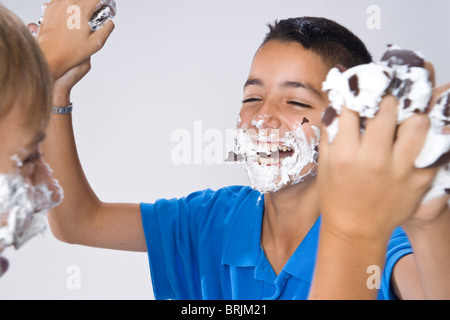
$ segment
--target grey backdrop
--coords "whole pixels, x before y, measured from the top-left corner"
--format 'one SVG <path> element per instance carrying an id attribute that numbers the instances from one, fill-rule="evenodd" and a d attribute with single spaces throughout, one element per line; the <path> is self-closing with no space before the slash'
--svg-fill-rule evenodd
<path id="1" fill-rule="evenodd" d="M 100 199 L 107 202 L 152 202 L 159 198 L 180 197 L 204 188 L 216 189 L 226 185 L 247 183 L 247 178 L 240 167 L 231 165 L 175 165 L 171 160 L 171 151 L 176 143 L 171 141 L 171 133 L 178 128 L 185 128 L 193 134 L 194 121 L 202 121 L 203 130 L 214 128 L 224 131 L 234 126 L 242 97 L 242 87 L 247 77 L 253 55 L 267 31 L 266 24 L 277 19 L 306 15 L 322 16 L 336 20 L 351 29 L 365 41 L 375 58 L 379 58 L 387 43 L 395 43 L 407 48 L 421 50 L 436 66 L 438 83 L 450 80 L 449 52 L 450 4 L 448 0 L 423 1 L 419 0 L 348 0 L 344 1 L 328 0 L 219 0 L 117 0 L 118 10 L 115 31 L 102 51 L 93 58 L 91 72 L 73 91 L 75 133 L 80 157 L 87 177 Z M 153 299 L 150 274 L 146 254 L 115 251 L 69 245 L 59 242 L 48 231 L 18 251 L 7 249 L 4 254 L 10 259 L 10 270 L 0 281 L 0 299 Z M 3 0 L 2 3 L 19 15 L 24 22 L 36 22 L 41 14 L 41 0 Z M 369 29 L 367 25 L 369 4 L 380 7 L 381 29 Z M 67 283 L 70 278 L 70 266 L 76 266 L 80 272 L 81 288 L 71 290 Z"/>

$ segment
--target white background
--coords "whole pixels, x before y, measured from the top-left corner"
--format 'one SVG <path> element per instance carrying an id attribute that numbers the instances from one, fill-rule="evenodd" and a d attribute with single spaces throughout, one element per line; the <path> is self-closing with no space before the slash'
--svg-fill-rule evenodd
<path id="1" fill-rule="evenodd" d="M 247 184 L 245 173 L 240 167 L 232 165 L 175 165 L 171 160 L 171 150 L 177 143 L 170 141 L 173 130 L 184 128 L 193 133 L 194 121 L 202 121 L 203 130 L 214 128 L 223 131 L 234 127 L 242 97 L 242 88 L 248 74 L 252 58 L 268 29 L 265 25 L 277 19 L 307 15 L 322 16 L 333 19 L 354 31 L 365 43 L 377 60 L 389 42 L 411 49 L 421 50 L 436 66 L 438 83 L 450 80 L 450 43 L 448 35 L 450 28 L 450 0 L 423 1 L 419 0 L 341 0 L 270 0 L 117 0 L 116 29 L 104 49 L 93 58 L 91 72 L 73 91 L 75 133 L 81 161 L 89 181 L 101 200 L 108 202 L 152 202 L 159 198 L 180 197 L 204 188 L 216 189 L 227 185 Z M 0 299 L 154 299 L 146 253 L 131 253 L 68 245 L 57 241 L 48 230 L 44 235 L 34 239 L 18 251 L 7 249 L 4 253 L 10 260 L 10 269 L 0 281 Z M 41 2 L 34 0 L 3 0 L 2 3 L 13 11 L 25 22 L 37 22 L 41 14 Z M 372 30 L 366 26 L 369 5 L 378 5 L 381 10 L 381 28 Z M 78 266 L 81 273 L 81 289 L 70 290 L 66 285 L 69 275 L 66 270 L 73 265 Z"/>

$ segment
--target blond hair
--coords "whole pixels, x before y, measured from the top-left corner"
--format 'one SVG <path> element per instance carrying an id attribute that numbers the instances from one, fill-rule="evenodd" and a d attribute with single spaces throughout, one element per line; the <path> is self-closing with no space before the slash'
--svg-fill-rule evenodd
<path id="1" fill-rule="evenodd" d="M 45 57 L 36 41 L 31 34 L 28 29 L 16 15 L 0 4 L 0 118 L 9 113 L 14 106 L 21 108 L 23 113 L 23 126 L 46 126 L 49 120 L 52 101 L 52 87 L 53 83 L 51 74 Z"/>

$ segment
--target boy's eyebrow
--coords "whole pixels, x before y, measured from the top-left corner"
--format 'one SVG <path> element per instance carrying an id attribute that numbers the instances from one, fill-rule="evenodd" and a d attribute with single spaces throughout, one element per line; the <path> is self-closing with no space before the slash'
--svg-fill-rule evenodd
<path id="1" fill-rule="evenodd" d="M 259 79 L 255 78 L 251 78 L 247 80 L 244 85 L 244 88 L 251 85 L 263 86 L 263 82 Z"/>
<path id="2" fill-rule="evenodd" d="M 305 89 L 309 91 L 318 97 L 318 98 L 323 99 L 323 97 L 320 91 L 316 89 L 313 85 L 304 82 L 292 81 L 286 81 L 281 84 L 281 87 L 286 88 L 301 88 Z M 254 78 L 250 78 L 245 82 L 244 89 L 248 86 L 253 85 L 260 86 L 264 86 L 262 81 L 260 79 Z"/>
<path id="3" fill-rule="evenodd" d="M 287 81 L 282 84 L 283 89 L 284 88 L 301 88 L 305 89 L 309 91 L 321 99 L 323 99 L 323 97 L 320 91 L 316 89 L 313 85 L 304 82 L 288 81 Z"/>

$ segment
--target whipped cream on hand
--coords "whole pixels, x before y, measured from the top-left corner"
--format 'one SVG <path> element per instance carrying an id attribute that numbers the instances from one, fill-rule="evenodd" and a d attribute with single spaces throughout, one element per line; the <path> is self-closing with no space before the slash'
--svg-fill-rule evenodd
<path id="1" fill-rule="evenodd" d="M 403 49 L 397 46 L 389 46 L 388 50 L 383 56 L 381 61 L 357 66 L 347 70 L 341 67 L 331 69 L 323 85 L 323 90 L 328 92 L 331 103 L 324 113 L 322 121 L 327 127 L 328 139 L 331 144 L 339 131 L 339 116 L 344 105 L 349 109 L 359 113 L 360 117 L 360 130 L 364 132 L 366 119 L 376 117 L 381 99 L 387 94 L 391 94 L 399 100 L 397 121 L 398 125 L 416 113 L 427 113 L 431 124 L 427 138 L 421 152 L 416 161 L 416 168 L 425 168 L 441 166 L 430 190 L 424 198 L 424 202 L 450 192 L 450 167 L 448 163 L 450 159 L 450 135 L 444 131 L 444 127 L 450 125 L 450 91 L 446 91 L 440 98 L 434 106 L 429 106 L 433 89 L 425 65 L 425 61 L 420 53 Z"/>

